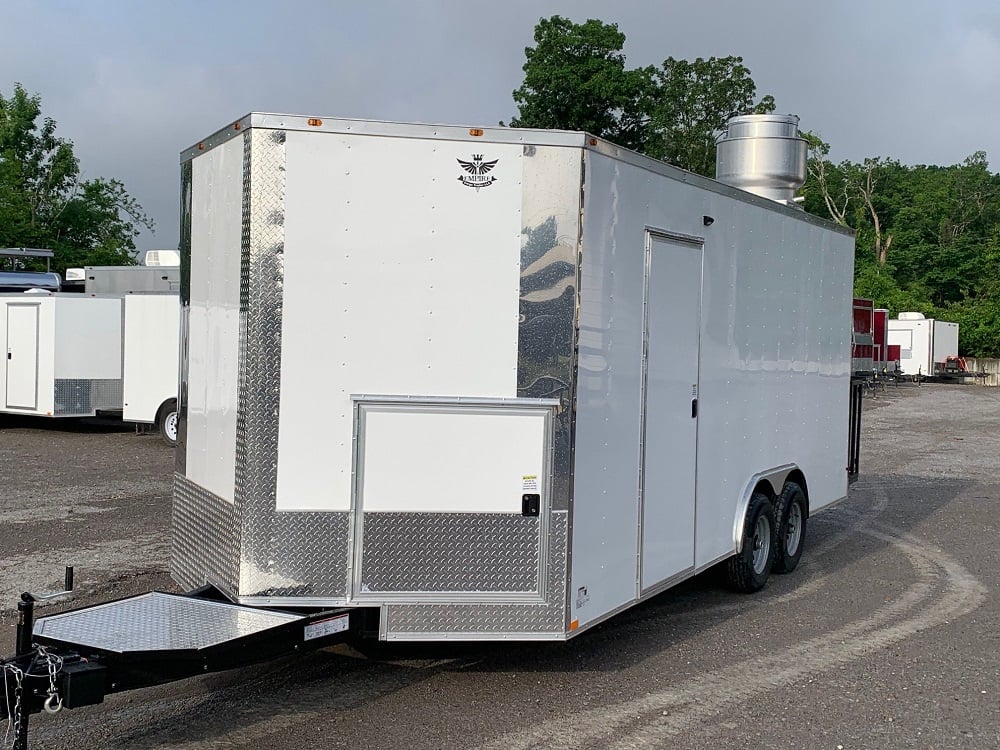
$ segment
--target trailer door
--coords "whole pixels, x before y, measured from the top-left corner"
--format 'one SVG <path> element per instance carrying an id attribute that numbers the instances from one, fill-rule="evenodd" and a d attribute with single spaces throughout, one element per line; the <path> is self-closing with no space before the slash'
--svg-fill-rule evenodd
<path id="1" fill-rule="evenodd" d="M 33 410 L 37 408 L 38 342 L 39 304 L 12 304 L 7 304 L 6 334 L 7 338 L 6 363 L 6 394 L 5 403 L 7 408 Z"/>
<path id="2" fill-rule="evenodd" d="M 356 395 L 356 477 L 353 600 L 383 603 L 544 603 L 553 416 L 559 401 L 536 399 L 477 400 L 366 396 Z"/>
<path id="3" fill-rule="evenodd" d="M 696 453 L 703 245 L 699 241 L 651 233 L 647 237 L 644 313 L 643 430 L 640 488 L 641 495 L 640 570 L 641 592 L 645 591 L 694 566 Z"/>

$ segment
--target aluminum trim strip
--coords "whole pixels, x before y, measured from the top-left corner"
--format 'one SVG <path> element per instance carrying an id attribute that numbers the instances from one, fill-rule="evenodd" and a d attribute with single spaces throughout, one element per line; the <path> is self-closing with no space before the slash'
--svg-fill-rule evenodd
<path id="1" fill-rule="evenodd" d="M 417 405 L 445 405 L 452 404 L 466 406 L 495 406 L 556 407 L 561 403 L 558 399 L 530 398 L 488 398 L 459 396 L 455 397 L 364 394 L 352 394 L 351 398 L 354 402 Z"/>
<path id="2" fill-rule="evenodd" d="M 585 133 L 574 131 L 498 127 L 494 126 L 416 123 L 329 117 L 320 115 L 302 115 L 254 112 L 243 116 L 181 152 L 181 161 L 189 160 L 229 140 L 249 128 L 391 137 L 415 138 L 482 143 L 520 143 L 542 146 L 582 147 L 587 137 Z M 472 136 L 469 132 L 472 128 L 483 130 L 483 136 Z M 321 119 L 321 125 L 309 125 L 311 119 Z"/>

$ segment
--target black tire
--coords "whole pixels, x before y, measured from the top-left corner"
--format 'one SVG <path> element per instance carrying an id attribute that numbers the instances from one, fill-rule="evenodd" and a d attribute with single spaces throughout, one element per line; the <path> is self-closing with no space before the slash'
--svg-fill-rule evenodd
<path id="1" fill-rule="evenodd" d="M 777 529 L 774 559 L 772 571 L 781 574 L 791 573 L 796 568 L 803 553 L 808 518 L 807 502 L 804 490 L 796 482 L 787 482 L 776 504 Z"/>
<path id="2" fill-rule="evenodd" d="M 742 593 L 751 593 L 762 589 L 766 584 L 773 564 L 775 519 L 773 506 L 768 496 L 762 492 L 756 492 L 752 495 L 746 514 L 741 551 L 729 559 L 727 566 L 728 581 L 731 587 Z"/>
<path id="3" fill-rule="evenodd" d="M 167 445 L 175 448 L 177 439 L 177 424 L 178 416 L 176 399 L 170 399 L 160 406 L 157 417 L 157 426 L 160 436 Z"/>

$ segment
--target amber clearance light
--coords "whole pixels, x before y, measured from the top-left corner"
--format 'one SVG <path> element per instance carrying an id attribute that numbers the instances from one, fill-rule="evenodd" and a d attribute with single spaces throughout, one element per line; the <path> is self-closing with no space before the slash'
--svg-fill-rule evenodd
<path id="1" fill-rule="evenodd" d="M 323 123 L 322 119 L 318 118 L 309 118 L 307 121 L 307 125 L 316 127 L 321 126 Z"/>

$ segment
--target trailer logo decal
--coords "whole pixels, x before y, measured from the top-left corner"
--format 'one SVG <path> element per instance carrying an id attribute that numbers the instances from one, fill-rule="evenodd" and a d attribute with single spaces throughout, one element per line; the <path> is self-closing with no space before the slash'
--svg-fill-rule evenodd
<path id="1" fill-rule="evenodd" d="M 483 154 L 473 154 L 471 162 L 457 159 L 458 163 L 469 175 L 461 175 L 457 178 L 464 186 L 475 188 L 478 193 L 480 188 L 487 187 L 493 184 L 497 178 L 487 174 L 497 165 L 498 160 L 483 162 Z"/>

